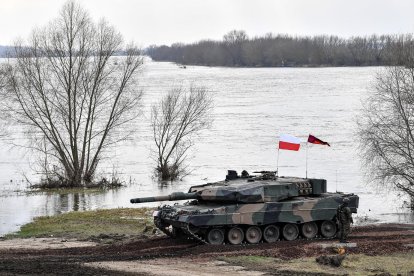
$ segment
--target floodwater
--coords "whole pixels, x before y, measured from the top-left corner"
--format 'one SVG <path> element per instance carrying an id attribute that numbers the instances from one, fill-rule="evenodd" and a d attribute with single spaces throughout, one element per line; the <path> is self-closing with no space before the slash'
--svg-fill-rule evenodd
<path id="1" fill-rule="evenodd" d="M 21 225 L 31 221 L 35 216 L 50 215 L 76 210 L 124 207 L 140 207 L 129 203 L 131 197 L 169 194 L 173 191 L 186 191 L 189 186 L 214 181 L 223 180 L 228 169 L 253 171 L 260 170 L 277 170 L 277 143 L 279 134 L 288 134 L 300 137 L 303 143 L 299 152 L 279 151 L 279 175 L 304 177 L 306 173 L 306 151 L 308 156 L 308 177 L 328 179 L 328 191 L 354 192 L 360 196 L 359 219 L 367 218 L 381 222 L 413 222 L 414 218 L 407 208 L 402 208 L 406 199 L 395 192 L 378 191 L 372 186 L 366 185 L 357 150 L 356 121 L 363 100 L 373 85 L 376 73 L 382 68 L 374 67 L 321 68 L 230 68 L 189 66 L 185 70 L 172 63 L 161 63 L 148 61 L 143 71 L 140 86 L 145 94 L 143 101 L 143 115 L 131 126 L 138 129 L 132 140 L 124 142 L 111 150 L 101 167 L 104 172 L 115 172 L 127 184 L 124 188 L 102 192 L 90 192 L 61 194 L 55 193 L 33 193 L 27 191 L 27 179 L 34 182 L 40 177 L 31 170 L 31 155 L 19 148 L 11 147 L 10 143 L 24 139 L 18 131 L 0 139 L 0 235 L 18 230 Z M 195 138 L 195 146 L 188 164 L 194 172 L 182 181 L 160 184 L 152 179 L 154 164 L 150 154 L 153 144 L 149 127 L 149 107 L 173 86 L 188 87 L 191 83 L 207 87 L 214 97 L 214 122 L 211 129 L 202 132 L 200 136 Z M 309 133 L 330 143 L 331 147 L 310 144 L 306 150 L 306 140 Z"/>

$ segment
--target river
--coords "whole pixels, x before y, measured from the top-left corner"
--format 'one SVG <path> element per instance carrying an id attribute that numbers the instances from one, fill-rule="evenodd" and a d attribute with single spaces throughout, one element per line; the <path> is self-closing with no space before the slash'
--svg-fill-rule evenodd
<path id="1" fill-rule="evenodd" d="M 34 193 L 27 189 L 28 183 L 24 175 L 31 181 L 35 181 L 40 177 L 31 171 L 31 155 L 19 148 L 10 146 L 10 140 L 23 139 L 19 131 L 0 139 L 0 236 L 18 230 L 21 225 L 31 221 L 35 216 L 50 215 L 76 210 L 88 210 L 101 208 L 140 207 L 129 203 L 130 198 L 139 196 L 162 195 L 175 191 L 186 191 L 189 186 L 214 181 L 223 180 L 228 169 L 253 171 L 258 170 L 275 170 L 277 161 L 277 142 L 280 134 L 289 134 L 299 137 L 304 142 L 299 152 L 279 151 L 279 175 L 304 177 L 306 170 L 306 140 L 309 133 L 329 142 L 332 146 L 308 145 L 308 177 L 328 179 L 328 191 L 339 191 L 357 193 L 360 197 L 359 219 L 368 218 L 381 222 L 414 222 L 413 215 L 405 208 L 401 208 L 405 198 L 396 192 L 381 191 L 368 184 L 361 166 L 356 135 L 356 121 L 364 98 L 373 86 L 376 74 L 382 68 L 374 67 L 309 68 L 229 68 L 189 66 L 183 69 L 174 64 L 148 61 L 143 68 L 140 85 L 145 94 L 143 100 L 143 114 L 132 126 L 138 129 L 133 138 L 112 149 L 100 168 L 106 172 L 115 172 L 127 184 L 124 188 L 103 192 L 61 193 Z M 152 178 L 154 163 L 150 155 L 153 143 L 149 129 L 149 107 L 173 86 L 188 87 L 191 83 L 207 87 L 214 98 L 215 106 L 213 115 L 214 121 L 211 129 L 204 131 L 197 137 L 191 159 L 188 163 L 193 172 L 181 181 L 170 183 L 159 183 Z"/>

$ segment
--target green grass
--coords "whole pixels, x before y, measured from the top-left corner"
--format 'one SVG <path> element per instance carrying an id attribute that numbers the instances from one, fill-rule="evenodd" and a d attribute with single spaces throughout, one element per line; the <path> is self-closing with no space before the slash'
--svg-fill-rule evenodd
<path id="1" fill-rule="evenodd" d="M 58 237 L 84 239 L 94 236 L 103 235 L 120 235 L 133 236 L 143 234 L 144 229 L 150 230 L 146 233 L 151 234 L 151 230 L 153 226 L 152 213 L 153 209 L 147 208 L 120 208 L 118 209 L 105 209 L 93 211 L 71 212 L 54 216 L 45 216 L 35 218 L 33 222 L 23 225 L 18 232 L 6 236 L 6 238 L 52 237 Z"/>
<path id="2" fill-rule="evenodd" d="M 387 256 L 369 256 L 361 254 L 352 254 L 347 256 L 343 262 L 341 267 L 338 268 L 317 264 L 314 257 L 297 259 L 286 261 L 281 260 L 276 258 L 255 256 L 220 257 L 219 259 L 234 265 L 240 265 L 253 270 L 270 271 L 287 271 L 299 274 L 319 274 L 342 275 L 373 275 L 383 273 L 389 273 L 393 275 L 401 274 L 405 275 L 414 270 L 414 252 L 410 252 L 406 253 L 398 253 Z"/>

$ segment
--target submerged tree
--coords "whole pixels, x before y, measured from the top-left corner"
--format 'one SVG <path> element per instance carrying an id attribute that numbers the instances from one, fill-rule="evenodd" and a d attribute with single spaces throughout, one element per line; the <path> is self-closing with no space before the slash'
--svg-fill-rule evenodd
<path id="1" fill-rule="evenodd" d="M 414 97 L 414 67 L 389 67 L 378 75 L 376 88 L 372 93 L 367 100 L 363 110 L 362 118 L 359 122 L 359 132 L 361 143 L 360 147 L 364 158 L 365 163 L 369 169 L 371 179 L 380 183 L 382 187 L 389 188 L 394 188 L 407 194 L 411 197 L 412 201 L 411 205 L 414 209 Z"/>
<path id="2" fill-rule="evenodd" d="M 136 78 L 143 61 L 139 50 L 132 45 L 124 46 L 121 34 L 103 20 L 98 23 L 93 22 L 86 11 L 70 0 L 63 7 L 59 17 L 44 28 L 33 31 L 28 44 L 17 43 L 15 47 L 15 59 L 5 66 L 6 87 L 2 91 L 9 104 L 4 110 L 14 122 L 26 126 L 31 139 L 30 147 L 44 155 L 47 160 L 48 173 L 58 178 L 61 185 L 72 186 L 80 186 L 92 183 L 103 152 L 111 145 L 125 138 L 129 133 L 120 129 L 137 116 L 142 93 L 137 89 Z M 122 50 L 126 51 L 124 57 L 111 58 Z"/>
<path id="3" fill-rule="evenodd" d="M 3 114 L 3 120 L 0 120 L 0 137 L 2 137 L 6 136 L 5 129 L 6 131 L 5 120 L 6 122 L 5 114 Z M 5 86 L 5 72 L 4 72 L 2 67 L 0 65 L 0 91 L 2 91 Z"/>
<path id="4" fill-rule="evenodd" d="M 152 106 L 151 115 L 151 126 L 156 146 L 156 156 L 157 164 L 156 171 L 161 180 L 174 180 L 184 176 L 189 173 L 185 162 L 187 158 L 189 149 L 194 145 L 194 137 L 202 130 L 208 128 L 211 124 L 212 99 L 206 88 L 202 87 L 197 87 L 192 85 L 189 90 L 182 88 L 175 88 L 170 91 L 163 97 L 159 103 Z"/>

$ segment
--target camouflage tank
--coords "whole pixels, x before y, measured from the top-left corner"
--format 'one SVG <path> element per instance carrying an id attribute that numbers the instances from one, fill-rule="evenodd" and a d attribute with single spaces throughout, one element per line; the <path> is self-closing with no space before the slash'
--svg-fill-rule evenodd
<path id="1" fill-rule="evenodd" d="M 139 198 L 131 199 L 131 203 L 142 203 L 147 202 L 188 200 L 185 204 L 162 205 L 153 213 L 155 226 L 168 235 L 174 237 L 186 236 L 194 238 L 206 243 L 215 244 L 229 243 L 233 244 L 266 242 L 271 243 L 281 239 L 292 241 L 298 238 L 312 239 L 316 237 L 331 238 L 335 237 L 337 231 L 336 212 L 337 208 L 346 197 L 350 200 L 349 206 L 353 214 L 357 212 L 359 197 L 353 194 L 335 193 L 327 193 L 327 180 L 290 177 L 278 177 L 275 172 L 255 172 L 259 174 L 251 177 L 245 170 L 240 177 L 235 171 L 229 171 L 226 180 L 197 186 L 192 186 L 187 193 L 178 192 L 165 196 Z"/>

